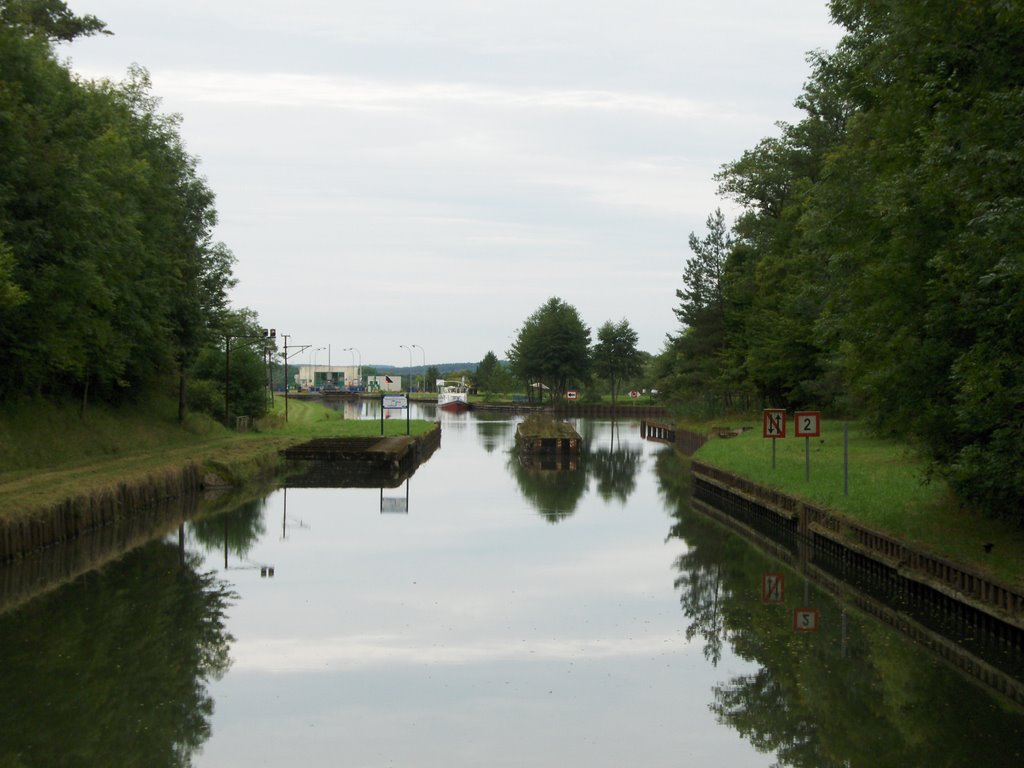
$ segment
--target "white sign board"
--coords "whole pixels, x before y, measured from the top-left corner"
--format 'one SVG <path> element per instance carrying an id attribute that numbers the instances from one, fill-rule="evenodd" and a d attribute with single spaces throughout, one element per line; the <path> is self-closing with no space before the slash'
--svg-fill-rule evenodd
<path id="1" fill-rule="evenodd" d="M 408 513 L 408 500 L 404 498 L 390 497 L 381 497 L 381 513 Z"/>
<path id="2" fill-rule="evenodd" d="M 408 398 L 404 395 L 384 395 L 382 399 L 382 407 L 385 409 L 403 409 L 408 407 Z"/>

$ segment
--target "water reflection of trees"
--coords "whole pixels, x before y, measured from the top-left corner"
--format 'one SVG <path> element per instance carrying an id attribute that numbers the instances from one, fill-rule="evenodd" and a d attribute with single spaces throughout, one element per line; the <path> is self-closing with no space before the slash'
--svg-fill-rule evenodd
<path id="1" fill-rule="evenodd" d="M 234 595 L 212 574 L 195 573 L 198 558 L 187 557 L 182 565 L 178 546 L 158 541 L 132 552 L 100 572 L 92 572 L 0 619 L 0 765 L 111 765 L 186 766 L 209 735 L 213 703 L 206 688 L 208 681 L 220 678 L 229 667 L 229 636 L 224 628 L 225 612 Z"/>
<path id="2" fill-rule="evenodd" d="M 191 521 L 189 525 L 193 538 L 208 551 L 228 550 L 235 557 L 244 558 L 265 532 L 264 510 L 266 503 L 265 497 L 248 501 L 233 510 L 210 515 Z"/>
<path id="3" fill-rule="evenodd" d="M 792 611 L 803 602 L 805 583 L 801 576 L 761 553 L 756 547 L 689 507 L 689 466 L 672 450 L 656 455 L 656 471 L 662 496 L 674 504 L 676 519 L 670 535 L 685 541 L 688 552 L 677 560 L 681 608 L 690 621 L 686 635 L 703 639 L 705 656 L 716 663 L 727 644 L 735 655 L 759 666 L 755 672 L 738 675 L 714 687 L 713 712 L 761 751 L 774 753 L 781 767 L 853 766 L 968 765 L 981 761 L 987 766 L 1020 765 L 1024 754 L 1024 712 L 1006 702 L 1000 703 L 926 653 L 916 643 L 877 621 L 857 614 L 849 617 L 840 603 L 808 584 L 809 603 L 821 611 L 821 632 L 800 635 L 792 630 Z M 786 570 L 786 606 L 764 605 L 759 597 L 762 573 Z"/>
<path id="4" fill-rule="evenodd" d="M 583 450 L 575 462 L 564 461 L 561 469 L 541 468 L 534 464 L 527 464 L 520 460 L 515 448 L 511 449 L 507 465 L 516 479 L 525 498 L 533 504 L 538 512 L 554 523 L 574 513 L 579 502 L 586 492 L 590 478 L 594 478 L 597 493 L 606 501 L 617 499 L 624 504 L 635 490 L 643 453 L 641 448 L 618 440 L 618 423 L 612 422 L 609 445 L 594 449 L 589 448 L 596 443 L 597 430 L 595 423 L 585 419 L 580 426 Z"/>
<path id="5" fill-rule="evenodd" d="M 573 514 L 587 487 L 586 462 L 582 455 L 578 461 L 575 469 L 546 469 L 535 466 L 528 465 L 521 460 L 516 450 L 512 449 L 509 453 L 507 465 L 512 475 L 517 481 L 523 495 L 535 508 L 544 517 L 551 523 L 557 523 Z"/>
<path id="6" fill-rule="evenodd" d="M 480 441 L 487 453 L 491 453 L 498 447 L 506 444 L 508 437 L 513 431 L 516 423 L 508 420 L 481 420 L 478 415 L 475 422 Z"/>
<path id="7" fill-rule="evenodd" d="M 642 461 L 642 452 L 640 448 L 625 446 L 595 449 L 587 454 L 587 470 L 595 479 L 597 492 L 606 502 L 616 498 L 624 504 L 636 489 L 636 480 Z"/>

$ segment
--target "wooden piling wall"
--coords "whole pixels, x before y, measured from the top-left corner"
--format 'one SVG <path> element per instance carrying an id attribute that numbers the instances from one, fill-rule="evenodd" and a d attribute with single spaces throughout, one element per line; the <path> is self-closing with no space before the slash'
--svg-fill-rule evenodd
<path id="1" fill-rule="evenodd" d="M 116 523 L 127 517 L 138 515 L 172 501 L 189 500 L 208 487 L 232 487 L 258 477 L 272 476 L 279 470 L 279 460 L 275 454 L 268 454 L 237 465 L 212 464 L 207 467 L 192 462 L 178 470 L 149 476 L 138 481 L 128 482 L 69 498 L 48 508 L 35 510 L 30 514 L 0 518 L 0 565 L 54 545 L 71 541 L 84 534 Z"/>

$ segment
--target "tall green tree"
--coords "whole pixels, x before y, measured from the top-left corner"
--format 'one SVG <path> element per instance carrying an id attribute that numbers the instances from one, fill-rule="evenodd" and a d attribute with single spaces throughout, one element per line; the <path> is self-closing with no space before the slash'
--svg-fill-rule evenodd
<path id="1" fill-rule="evenodd" d="M 607 380 L 614 405 L 621 387 L 624 383 L 641 372 L 643 367 L 641 354 L 637 347 L 638 335 L 624 317 L 617 324 L 607 320 L 598 330 L 597 335 L 598 340 L 592 350 L 592 361 L 594 373 Z"/>
<path id="2" fill-rule="evenodd" d="M 525 320 L 507 354 L 512 371 L 525 384 L 532 399 L 535 385 L 540 385 L 540 397 L 546 387 L 553 399 L 560 399 L 570 383 L 581 384 L 587 380 L 590 370 L 590 332 L 575 307 L 556 297 L 552 297 Z"/>
<path id="3" fill-rule="evenodd" d="M 493 351 L 488 351 L 477 367 L 475 378 L 477 389 L 482 392 L 492 392 L 492 379 L 499 365 L 498 359 Z"/>

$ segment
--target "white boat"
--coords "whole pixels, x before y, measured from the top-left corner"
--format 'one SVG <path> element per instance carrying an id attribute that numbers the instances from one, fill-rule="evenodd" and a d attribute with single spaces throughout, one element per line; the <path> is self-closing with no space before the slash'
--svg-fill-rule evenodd
<path id="1" fill-rule="evenodd" d="M 470 408 L 468 400 L 468 388 L 464 380 L 458 381 L 447 381 L 439 378 L 436 382 L 438 397 L 438 408 L 450 411 L 464 411 Z"/>

